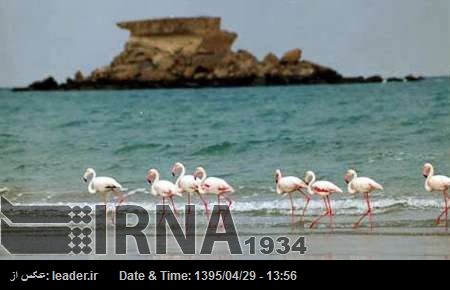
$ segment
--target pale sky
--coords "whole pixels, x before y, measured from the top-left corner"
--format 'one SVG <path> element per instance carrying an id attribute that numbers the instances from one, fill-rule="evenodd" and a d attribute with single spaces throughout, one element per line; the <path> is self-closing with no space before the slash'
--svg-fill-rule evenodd
<path id="1" fill-rule="evenodd" d="M 233 49 L 246 48 L 261 59 L 268 51 L 279 55 L 292 48 L 298 47 L 303 50 L 304 58 L 329 66 L 348 76 L 378 74 L 385 76 L 403 76 L 410 73 L 430 76 L 450 74 L 450 0 L 226 0 L 32 0 L 0 0 L 0 87 L 6 87 L 24 85 L 50 74 L 62 81 L 79 70 L 88 75 L 94 68 L 107 64 L 120 52 L 128 37 L 128 32 L 120 29 L 114 24 L 119 21 L 171 16 L 221 16 L 223 28 L 240 34 Z"/>

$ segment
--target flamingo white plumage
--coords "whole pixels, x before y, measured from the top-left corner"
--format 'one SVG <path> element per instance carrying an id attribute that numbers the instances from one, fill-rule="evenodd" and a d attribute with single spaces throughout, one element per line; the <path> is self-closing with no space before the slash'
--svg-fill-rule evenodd
<path id="1" fill-rule="evenodd" d="M 302 194 L 305 200 L 305 205 L 303 209 L 302 216 L 302 222 L 311 198 L 311 197 L 304 193 L 301 189 L 306 189 L 308 187 L 304 181 L 297 177 L 293 176 L 289 176 L 283 177 L 280 169 L 277 169 L 275 172 L 276 192 L 281 195 L 285 195 L 288 194 L 290 199 L 291 204 L 292 214 L 294 214 L 295 208 L 292 196 L 293 193 L 298 191 Z"/>
<path id="2" fill-rule="evenodd" d="M 448 202 L 450 199 L 448 191 L 450 187 L 450 177 L 445 176 L 441 175 L 434 175 L 434 167 L 430 163 L 426 163 L 423 168 L 423 174 L 426 179 L 425 184 L 425 189 L 429 192 L 435 191 L 442 192 L 444 199 L 444 208 L 436 220 L 436 225 L 440 225 L 442 217 L 445 215 L 446 221 L 446 227 L 448 230 L 448 212 L 449 206 Z"/>
<path id="3" fill-rule="evenodd" d="M 345 173 L 344 179 L 348 186 L 348 192 L 351 194 L 359 193 L 363 194 L 365 201 L 367 205 L 367 209 L 362 215 L 358 221 L 353 225 L 353 228 L 358 228 L 365 217 L 369 217 L 369 223 L 372 230 L 373 228 L 372 218 L 373 210 L 371 205 L 370 196 L 370 192 L 377 190 L 383 190 L 383 186 L 378 183 L 372 179 L 367 177 L 358 177 L 357 173 L 354 169 L 350 169 Z"/>
<path id="4" fill-rule="evenodd" d="M 150 169 L 147 174 L 147 180 L 151 187 L 151 195 L 158 196 L 162 197 L 163 205 L 165 205 L 165 199 L 168 198 L 170 199 L 174 210 L 174 213 L 177 214 L 177 210 L 173 198 L 174 196 L 178 196 L 182 197 L 182 195 L 179 191 L 175 184 L 169 181 L 165 180 L 160 180 L 160 176 L 159 172 L 155 169 Z"/>
<path id="5" fill-rule="evenodd" d="M 331 204 L 330 199 L 330 195 L 335 192 L 342 193 L 344 191 L 334 184 L 328 181 L 316 181 L 315 173 L 311 171 L 307 171 L 305 177 L 306 184 L 308 185 L 308 191 L 310 195 L 314 195 L 314 194 L 318 195 L 323 198 L 325 206 L 326 211 L 322 215 L 317 218 L 311 223 L 310 228 L 314 228 L 321 219 L 326 216 L 330 216 L 330 227 L 332 227 L 333 221 L 332 222 L 333 213 Z"/>
<path id="6" fill-rule="evenodd" d="M 114 178 L 108 177 L 97 177 L 94 169 L 88 168 L 85 172 L 82 177 L 85 182 L 88 182 L 88 178 L 92 177 L 89 183 L 88 188 L 88 192 L 92 194 L 99 193 L 101 200 L 106 206 L 107 204 L 108 193 L 113 193 L 116 197 L 118 199 L 115 204 L 115 207 L 121 205 L 125 198 L 124 194 L 122 192 L 123 188 L 121 184 L 117 182 Z M 114 214 L 112 218 L 114 220 Z"/>
<path id="7" fill-rule="evenodd" d="M 202 201 L 204 205 L 206 212 L 207 210 L 207 204 L 203 197 L 204 192 L 201 187 L 201 180 L 196 178 L 192 175 L 186 175 L 186 171 L 183 164 L 177 161 L 172 167 L 171 171 L 173 176 L 179 175 L 175 183 L 181 193 L 185 193 L 187 196 L 189 206 L 191 203 L 191 194 L 196 193 Z M 190 214 L 190 208 L 188 212 Z"/>
<path id="8" fill-rule="evenodd" d="M 224 197 L 227 201 L 230 208 L 233 202 L 231 198 L 226 194 L 235 192 L 232 186 L 230 185 L 224 180 L 220 178 L 212 177 L 208 177 L 206 172 L 203 167 L 197 167 L 194 172 L 195 179 L 200 178 L 201 184 L 201 188 L 204 193 L 215 194 L 217 195 L 218 205 L 220 205 L 220 197 Z"/>

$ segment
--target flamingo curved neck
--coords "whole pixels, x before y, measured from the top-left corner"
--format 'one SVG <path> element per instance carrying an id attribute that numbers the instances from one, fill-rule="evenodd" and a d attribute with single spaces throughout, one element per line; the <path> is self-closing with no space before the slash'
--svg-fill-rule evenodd
<path id="1" fill-rule="evenodd" d="M 430 182 L 432 177 L 434 176 L 434 168 L 432 167 L 431 166 L 425 183 L 425 189 L 430 192 L 432 191 L 432 189 L 430 185 L 429 186 L 429 182 Z"/>
<path id="2" fill-rule="evenodd" d="M 186 171 L 184 166 L 181 166 L 181 172 L 178 177 L 175 183 L 176 187 L 179 187 L 179 184 L 181 180 L 185 175 Z"/>
<path id="3" fill-rule="evenodd" d="M 279 183 L 282 178 L 282 176 L 280 172 L 277 172 L 276 181 L 277 179 L 276 186 L 276 191 L 278 194 L 282 194 L 283 193 L 280 188 L 279 185 Z"/>
<path id="4" fill-rule="evenodd" d="M 308 192 L 310 195 L 314 195 L 314 193 L 312 189 L 312 186 L 316 180 L 316 177 L 314 173 L 311 173 L 310 176 L 311 176 L 311 180 L 308 185 Z"/>
<path id="5" fill-rule="evenodd" d="M 94 180 L 96 179 L 96 175 L 95 170 L 92 174 L 92 178 L 88 186 L 88 192 L 91 194 L 95 194 L 96 192 L 95 188 L 94 187 Z"/>
<path id="6" fill-rule="evenodd" d="M 155 185 L 160 181 L 160 177 L 159 172 L 156 171 L 154 174 L 154 178 L 152 182 L 151 189 L 151 193 L 153 196 L 157 196 L 158 194 L 155 189 Z"/>
<path id="7" fill-rule="evenodd" d="M 348 184 L 347 186 L 348 188 L 348 192 L 352 194 L 356 193 L 356 190 L 354 190 L 353 185 L 354 182 L 357 178 L 358 177 L 356 172 L 353 172 L 352 175 L 351 180 Z"/>
<path id="8" fill-rule="evenodd" d="M 202 177 L 200 181 L 201 183 L 205 183 L 204 182 L 207 178 L 207 174 L 205 170 L 203 169 L 200 171 L 202 175 Z"/>

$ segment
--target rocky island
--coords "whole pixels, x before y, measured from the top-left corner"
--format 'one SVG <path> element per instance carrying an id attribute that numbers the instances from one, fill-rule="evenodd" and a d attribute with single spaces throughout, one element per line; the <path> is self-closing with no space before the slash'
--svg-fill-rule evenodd
<path id="1" fill-rule="evenodd" d="M 248 86 L 265 85 L 311 84 L 323 83 L 330 84 L 374 82 L 383 82 L 382 76 L 362 77 L 344 77 L 333 69 L 302 59 L 302 49 L 296 48 L 288 51 L 280 57 L 270 52 L 260 61 L 248 51 L 242 50 L 233 51 L 232 46 L 237 37 L 237 33 L 221 30 L 221 19 L 217 17 L 196 17 L 194 18 L 170 18 L 125 22 L 121 22 L 117 24 L 120 28 L 130 31 L 130 36 L 122 52 L 114 58 L 109 65 L 96 69 L 88 76 L 84 77 L 81 72 L 76 72 L 73 78 L 69 78 L 64 84 L 58 84 L 52 77 L 36 82 L 25 88 L 18 88 L 14 90 L 59 90 L 108 89 L 167 88 L 190 87 Z M 408 76 L 409 81 L 420 80 L 420 77 Z M 406 79 L 392 78 L 391 81 L 406 81 Z"/>

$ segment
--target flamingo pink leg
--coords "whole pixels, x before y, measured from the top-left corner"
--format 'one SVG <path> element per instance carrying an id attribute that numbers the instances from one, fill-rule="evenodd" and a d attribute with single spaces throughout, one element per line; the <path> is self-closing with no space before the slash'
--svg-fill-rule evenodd
<path id="1" fill-rule="evenodd" d="M 222 195 L 228 202 L 228 206 L 230 209 L 233 203 L 233 200 L 230 198 L 224 193 Z"/>
<path id="2" fill-rule="evenodd" d="M 363 220 L 368 216 L 369 218 L 369 222 L 372 229 L 373 229 L 372 216 L 372 208 L 370 202 L 370 197 L 368 193 L 364 193 L 364 198 L 367 204 L 367 208 L 368 207 L 367 211 L 363 213 L 359 220 L 354 224 L 353 228 L 358 228 Z"/>
<path id="3" fill-rule="evenodd" d="M 189 207 L 191 204 L 191 197 L 190 193 L 186 193 L 188 194 L 188 214 L 192 213 L 191 212 L 190 207 Z"/>
<path id="4" fill-rule="evenodd" d="M 162 200 L 163 204 L 163 215 L 165 215 L 165 199 L 163 196 Z"/>
<path id="5" fill-rule="evenodd" d="M 330 228 L 333 228 L 333 214 L 330 198 L 328 195 L 326 198 L 327 199 L 328 207 L 328 214 L 330 218 Z"/>
<path id="6" fill-rule="evenodd" d="M 197 193 L 199 197 L 202 201 L 205 208 L 205 214 L 208 214 L 209 212 L 208 208 L 208 204 L 202 196 L 201 194 Z"/>
<path id="7" fill-rule="evenodd" d="M 374 227 L 372 218 L 373 210 L 371 204 L 370 197 L 369 193 L 366 193 L 366 197 L 367 203 L 369 214 L 369 221 L 371 230 L 373 230 Z"/>
<path id="8" fill-rule="evenodd" d="M 294 201 L 293 203 L 292 195 L 293 194 L 289 193 L 289 196 L 291 204 L 291 209 L 292 215 L 294 214 L 295 210 Z"/>
<path id="9" fill-rule="evenodd" d="M 115 209 L 121 205 L 125 200 L 124 196 L 122 192 L 115 190 L 111 190 L 118 199 L 114 206 L 114 209 L 112 217 L 112 223 L 115 224 L 115 217 L 116 219 Z"/>
<path id="10" fill-rule="evenodd" d="M 291 206 L 291 221 L 290 219 L 291 227 L 292 232 L 295 228 L 295 217 L 294 219 L 295 212 L 295 208 L 293 200 L 292 195 L 291 193 L 287 194 L 289 195 Z"/>
<path id="11" fill-rule="evenodd" d="M 220 195 L 217 195 L 217 204 L 219 207 L 219 214 L 220 212 Z"/>
<path id="12" fill-rule="evenodd" d="M 174 209 L 175 216 L 176 215 L 178 214 L 175 204 L 173 200 L 173 197 L 170 197 L 171 202 Z"/>
<path id="13" fill-rule="evenodd" d="M 448 230 L 448 201 L 449 197 L 447 192 L 445 191 L 443 192 L 444 198 L 444 208 L 440 215 L 438 217 L 436 221 L 436 225 L 438 225 L 441 223 L 441 219 L 445 214 L 446 220 L 446 227 Z"/>
<path id="14" fill-rule="evenodd" d="M 323 199 L 325 206 L 326 211 L 320 216 L 313 221 L 310 226 L 310 229 L 314 228 L 318 223 L 320 220 L 326 216 L 328 216 L 330 211 L 329 211 L 326 198 L 324 196 Z"/>
<path id="15" fill-rule="evenodd" d="M 301 191 L 300 191 L 301 193 L 304 197 L 305 201 L 305 205 L 302 212 L 301 222 L 304 226 L 304 218 L 309 204 L 311 199 L 310 197 Z"/>

